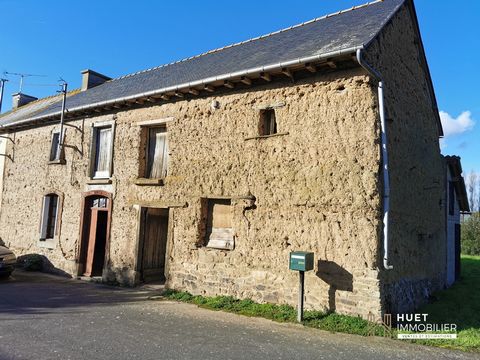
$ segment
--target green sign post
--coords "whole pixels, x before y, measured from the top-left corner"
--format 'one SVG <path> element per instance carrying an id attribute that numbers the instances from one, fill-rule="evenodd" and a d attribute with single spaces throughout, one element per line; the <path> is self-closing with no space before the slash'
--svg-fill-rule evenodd
<path id="1" fill-rule="evenodd" d="M 314 254 L 311 252 L 296 251 L 290 253 L 289 264 L 289 269 L 299 271 L 299 290 L 298 297 L 297 320 L 298 322 L 302 322 L 303 318 L 304 298 L 304 275 L 305 271 L 313 270 L 314 260 Z"/>

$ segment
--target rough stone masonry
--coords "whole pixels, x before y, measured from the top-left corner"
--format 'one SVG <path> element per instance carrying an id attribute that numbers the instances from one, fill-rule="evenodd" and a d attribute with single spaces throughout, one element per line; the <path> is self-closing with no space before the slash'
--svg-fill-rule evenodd
<path id="1" fill-rule="evenodd" d="M 376 82 L 359 65 L 315 74 L 292 81 L 286 78 L 250 87 L 241 87 L 212 94 L 84 116 L 69 120 L 65 135 L 65 164 L 48 164 L 52 133 L 59 130 L 58 121 L 10 132 L 13 142 L 6 142 L 6 151 L 14 155 L 14 161 L 5 161 L 3 195 L 0 216 L 0 238 L 19 254 L 42 253 L 56 267 L 77 277 L 80 246 L 82 193 L 100 189 L 111 194 L 112 205 L 108 259 L 103 275 L 105 281 L 134 285 L 139 282 L 139 230 L 142 207 L 168 208 L 169 224 L 165 274 L 167 287 L 207 295 L 228 295 L 262 302 L 296 304 L 298 274 L 288 270 L 288 254 L 296 249 L 315 253 L 315 269 L 306 274 L 306 308 L 362 315 L 411 310 L 423 302 L 431 292 L 443 286 L 445 258 L 442 179 L 443 169 L 438 143 L 439 134 L 426 79 L 429 75 L 422 62 L 411 8 L 405 3 L 366 52 L 366 59 L 385 75 L 391 176 L 391 234 L 393 271 L 382 270 L 382 223 L 380 135 Z M 168 175 L 161 186 L 137 184 L 145 162 L 145 140 L 140 122 L 167 118 L 169 153 Z M 230 199 L 233 210 L 232 224 L 235 240 L 233 251 L 205 247 L 205 215 L 202 200 L 208 198 Z M 106 121 L 115 124 L 113 147 L 113 170 L 109 183 L 94 183 L 89 178 L 92 125 Z M 59 195 L 61 214 L 55 238 L 46 246 L 38 240 L 43 196 L 52 192 Z M 275 109 L 277 128 L 275 136 L 258 137 L 260 111 L 266 108 Z"/>

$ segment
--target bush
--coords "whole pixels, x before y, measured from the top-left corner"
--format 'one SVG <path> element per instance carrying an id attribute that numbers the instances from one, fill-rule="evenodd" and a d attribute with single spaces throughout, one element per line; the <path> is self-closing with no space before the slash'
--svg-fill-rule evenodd
<path id="1" fill-rule="evenodd" d="M 31 255 L 26 255 L 22 257 L 21 261 L 23 264 L 23 269 L 27 271 L 42 271 L 44 266 L 44 259 L 42 255 L 36 254 L 29 254 Z"/>
<path id="2" fill-rule="evenodd" d="M 463 223 L 461 227 L 461 243 L 462 253 L 466 255 L 473 255 L 475 256 L 480 255 L 480 213 L 477 212 L 473 214 L 467 219 Z"/>

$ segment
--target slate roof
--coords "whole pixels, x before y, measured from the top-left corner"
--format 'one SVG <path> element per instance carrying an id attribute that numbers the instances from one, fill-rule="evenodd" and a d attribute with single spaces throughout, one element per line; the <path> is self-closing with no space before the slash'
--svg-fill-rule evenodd
<path id="1" fill-rule="evenodd" d="M 444 156 L 446 163 L 450 170 L 451 175 L 454 185 L 459 205 L 460 211 L 465 212 L 470 212 L 469 204 L 465 182 L 462 173 L 461 158 L 458 156 Z"/>
<path id="2" fill-rule="evenodd" d="M 9 124 L 17 122 L 17 121 L 30 118 L 41 113 L 47 109 L 51 106 L 55 104 L 61 104 L 62 98 L 61 93 L 56 95 L 50 96 L 33 101 L 14 110 L 1 115 L 0 118 L 0 126 Z M 67 93 L 67 98 L 79 92 L 79 90 L 75 90 Z"/>
<path id="3" fill-rule="evenodd" d="M 279 63 L 286 64 L 302 59 L 313 57 L 320 59 L 337 55 L 344 52 L 352 52 L 369 44 L 405 1 L 403 0 L 385 0 L 373 2 L 329 15 L 260 37 L 212 51 L 191 58 L 110 80 L 103 84 L 71 96 L 67 100 L 67 109 L 72 112 L 81 107 L 100 103 L 111 102 L 121 98 L 132 97 L 151 92 L 159 93 L 166 89 L 181 88 L 193 83 L 198 84 L 214 79 L 226 79 L 256 71 L 260 72 L 264 68 L 278 67 Z M 46 103 L 46 107 L 32 115 L 27 113 L 20 114 L 19 110 L 0 115 L 0 126 L 12 125 L 22 119 L 34 119 L 59 112 L 61 108 L 61 101 L 52 104 Z"/>

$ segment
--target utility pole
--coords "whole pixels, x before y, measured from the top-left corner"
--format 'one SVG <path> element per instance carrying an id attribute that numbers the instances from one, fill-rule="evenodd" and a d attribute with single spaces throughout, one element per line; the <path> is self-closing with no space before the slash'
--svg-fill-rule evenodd
<path id="1" fill-rule="evenodd" d="M 68 84 L 64 81 L 62 79 L 63 83 L 61 85 L 61 89 L 60 91 L 63 95 L 62 103 L 62 107 L 60 123 L 60 137 L 59 142 L 60 154 L 62 154 L 64 150 L 63 148 L 64 146 L 64 119 L 66 103 L 67 88 Z"/>
<path id="2" fill-rule="evenodd" d="M 1 112 L 2 106 L 5 82 L 9 81 L 8 80 L 3 78 L 0 78 L 0 114 Z"/>

